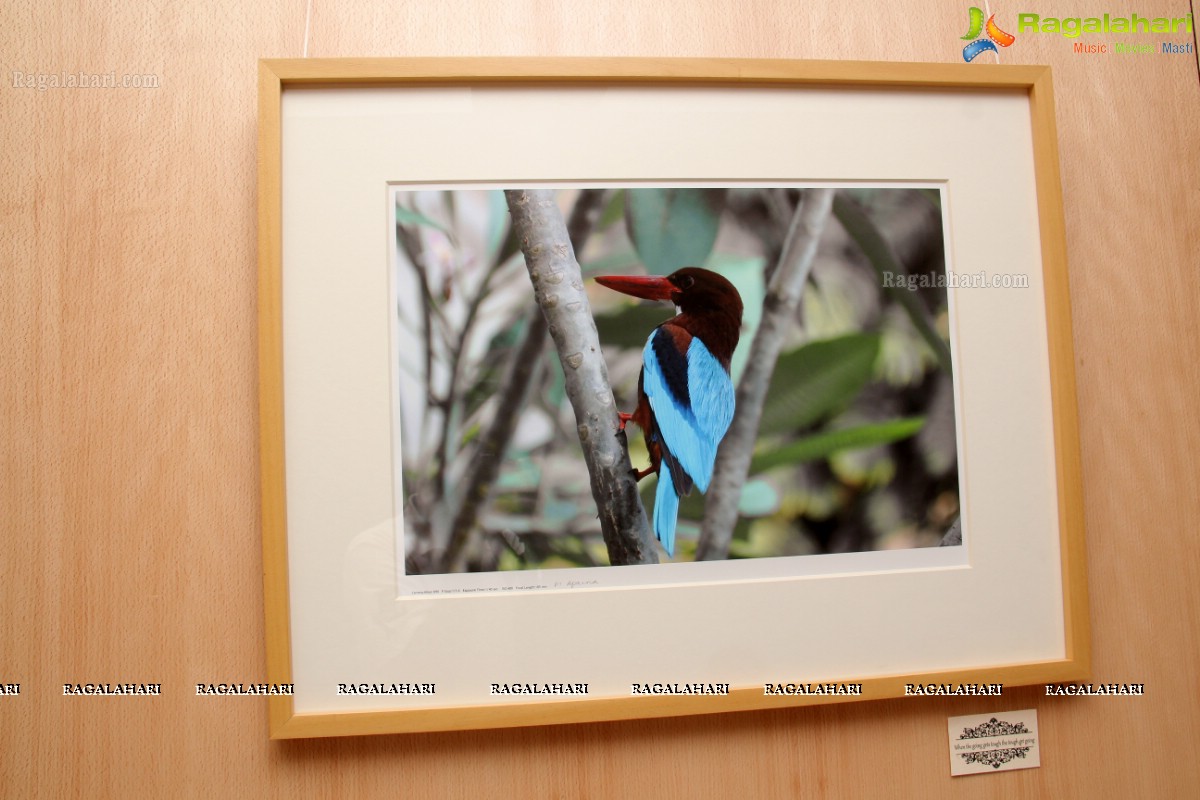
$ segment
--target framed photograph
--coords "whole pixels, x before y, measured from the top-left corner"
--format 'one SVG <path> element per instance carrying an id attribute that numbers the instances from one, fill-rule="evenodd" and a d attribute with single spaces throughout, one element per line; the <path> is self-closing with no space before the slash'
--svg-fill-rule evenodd
<path id="1" fill-rule="evenodd" d="M 995 694 L 1001 687 L 1082 679 L 1090 664 L 1079 450 L 1061 195 L 1049 67 L 716 60 L 562 59 L 306 60 L 260 61 L 259 152 L 259 315 L 263 537 L 269 681 L 294 689 L 269 699 L 272 738 L 518 726 L 704 713 L 933 694 Z"/>

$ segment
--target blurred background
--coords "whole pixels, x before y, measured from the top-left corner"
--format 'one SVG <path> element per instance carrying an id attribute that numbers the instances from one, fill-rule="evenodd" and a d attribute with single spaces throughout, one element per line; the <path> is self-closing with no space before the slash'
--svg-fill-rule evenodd
<path id="1" fill-rule="evenodd" d="M 791 331 L 774 372 L 728 558 L 760 558 L 936 546 L 958 515 L 958 474 L 947 299 L 940 195 L 932 189 L 856 188 L 839 190 Z M 558 360 L 545 332 L 500 189 L 395 192 L 399 391 L 406 574 L 605 566 L 609 563 Z M 737 286 L 745 306 L 743 330 L 731 371 L 737 384 L 762 312 L 763 297 L 803 189 L 776 187 L 696 188 L 610 188 L 601 191 L 560 190 L 559 202 L 565 218 L 585 202 L 594 208 L 590 236 L 574 245 L 585 278 L 607 274 L 667 274 L 685 265 L 720 271 Z M 675 313 L 667 304 L 636 301 L 590 282 L 586 284 L 619 410 L 633 411 L 642 349 L 652 329 Z M 682 504 L 675 561 L 694 561 L 704 496 L 695 491 Z M 629 427 L 630 458 L 637 469 L 649 463 L 640 429 Z M 643 503 L 651 511 L 655 477 L 641 481 Z"/>

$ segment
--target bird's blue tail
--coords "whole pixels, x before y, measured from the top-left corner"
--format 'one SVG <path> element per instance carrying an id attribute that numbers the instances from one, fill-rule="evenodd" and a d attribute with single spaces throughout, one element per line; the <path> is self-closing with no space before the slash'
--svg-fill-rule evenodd
<path id="1" fill-rule="evenodd" d="M 670 469 L 664 464 L 659 472 L 653 516 L 653 527 L 657 538 L 663 545 L 668 555 L 673 557 L 674 553 L 676 524 L 679 507 L 679 498 L 676 492 L 672 478 Z"/>

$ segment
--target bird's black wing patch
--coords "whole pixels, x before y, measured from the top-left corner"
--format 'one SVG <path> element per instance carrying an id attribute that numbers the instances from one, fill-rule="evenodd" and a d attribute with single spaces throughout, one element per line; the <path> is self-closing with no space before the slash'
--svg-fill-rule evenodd
<path id="1" fill-rule="evenodd" d="M 691 408 L 688 380 L 688 368 L 687 353 L 691 337 L 687 332 L 677 326 L 662 325 L 655 330 L 653 342 L 653 351 L 658 361 L 659 369 L 672 395 L 679 405 L 686 409 Z"/>
<path id="2" fill-rule="evenodd" d="M 661 459 L 670 472 L 676 495 L 682 497 L 690 495 L 695 483 L 666 445 L 657 429 L 657 425 L 654 425 L 651 440 L 659 445 Z"/>

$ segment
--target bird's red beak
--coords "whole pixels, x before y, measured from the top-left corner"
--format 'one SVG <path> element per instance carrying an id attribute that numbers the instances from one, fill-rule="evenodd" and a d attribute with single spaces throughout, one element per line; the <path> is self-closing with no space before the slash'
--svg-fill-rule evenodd
<path id="1" fill-rule="evenodd" d="M 599 284 L 622 293 L 647 300 L 672 301 L 672 296 L 678 289 L 664 277 L 654 276 L 602 276 L 595 279 Z"/>

